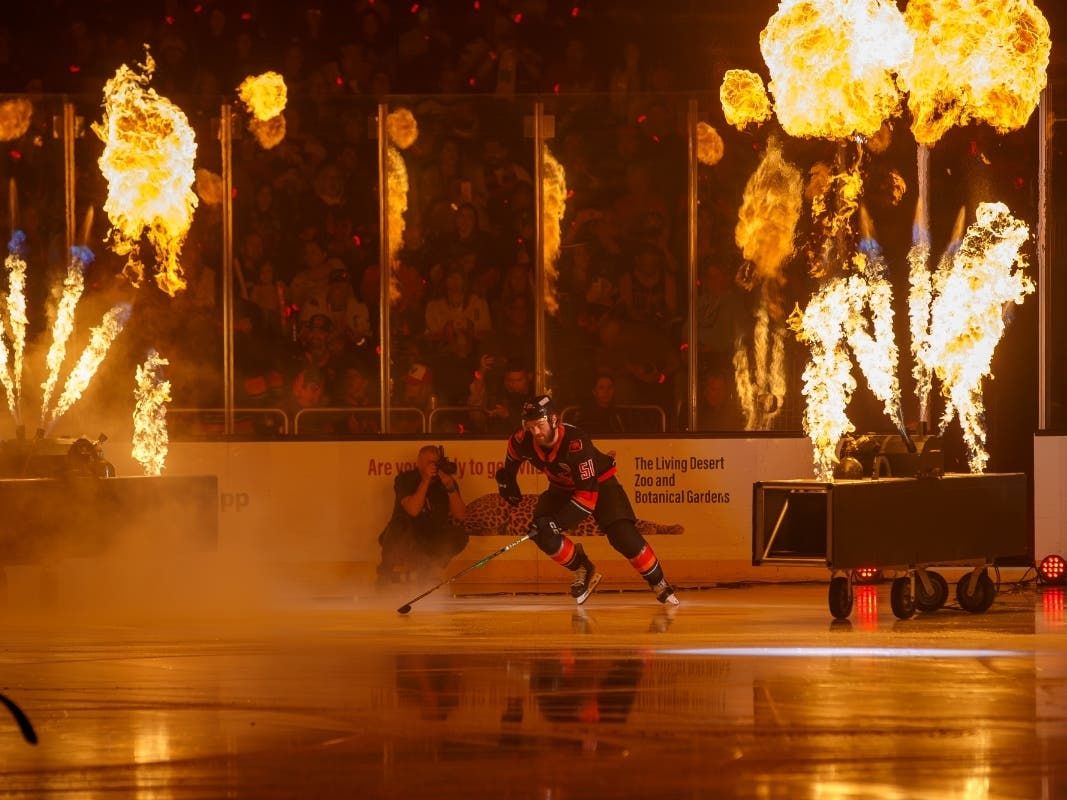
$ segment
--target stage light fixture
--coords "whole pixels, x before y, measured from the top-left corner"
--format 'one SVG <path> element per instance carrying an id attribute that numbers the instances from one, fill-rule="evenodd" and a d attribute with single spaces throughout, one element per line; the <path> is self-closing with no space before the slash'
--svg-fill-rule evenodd
<path id="1" fill-rule="evenodd" d="M 881 576 L 880 570 L 875 567 L 861 567 L 853 570 L 853 575 L 854 583 L 863 584 L 874 583 L 880 580 Z"/>
<path id="2" fill-rule="evenodd" d="M 1064 585 L 1067 573 L 1067 563 L 1061 555 L 1055 554 L 1050 554 L 1041 560 L 1038 570 L 1043 582 L 1050 585 Z"/>

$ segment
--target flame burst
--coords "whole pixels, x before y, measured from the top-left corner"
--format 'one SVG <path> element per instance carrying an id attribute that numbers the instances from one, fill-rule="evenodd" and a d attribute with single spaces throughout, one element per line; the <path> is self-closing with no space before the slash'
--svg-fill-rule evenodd
<path id="1" fill-rule="evenodd" d="M 740 130 L 751 124 L 759 125 L 772 117 L 771 103 L 761 76 L 748 70 L 732 69 L 725 73 L 719 92 L 720 100 L 727 123 Z"/>
<path id="2" fill-rule="evenodd" d="M 724 142 L 716 129 L 705 122 L 698 122 L 696 127 L 697 155 L 699 162 L 708 166 L 713 166 L 723 159 L 725 149 Z"/>
<path id="3" fill-rule="evenodd" d="M 771 76 L 769 87 L 779 122 L 791 136 L 841 139 L 855 135 L 874 136 L 886 119 L 899 112 L 902 94 L 894 76 L 911 57 L 915 43 L 902 15 L 891 0 L 784 0 L 760 35 L 760 47 Z"/>
<path id="4" fill-rule="evenodd" d="M 208 206 L 216 206 L 221 205 L 223 198 L 223 182 L 221 176 L 204 168 L 197 168 L 195 172 L 196 178 L 196 192 L 199 198 Z"/>
<path id="5" fill-rule="evenodd" d="M 142 467 L 146 476 L 159 476 L 164 468 L 167 455 L 169 438 L 166 422 L 166 403 L 170 402 L 170 382 L 163 377 L 162 370 L 170 362 L 152 349 L 148 355 L 143 365 L 136 367 L 135 407 L 133 421 L 133 431 L 132 456 Z"/>
<path id="6" fill-rule="evenodd" d="M 287 102 L 287 88 L 282 76 L 274 71 L 268 71 L 259 75 L 246 77 L 238 87 L 238 96 L 257 120 L 266 121 L 278 116 L 285 110 Z"/>
<path id="7" fill-rule="evenodd" d="M 556 314 L 558 310 L 557 287 L 558 272 L 557 264 L 561 243 L 561 225 L 566 209 L 567 189 L 564 169 L 545 144 L 543 151 L 542 176 L 543 218 L 543 227 L 542 232 L 544 253 L 545 293 L 545 309 L 550 314 Z"/>
<path id="8" fill-rule="evenodd" d="M 131 306 L 127 303 L 119 303 L 110 309 L 105 315 L 100 325 L 91 330 L 90 339 L 67 379 L 63 391 L 49 417 L 45 430 L 49 432 L 58 419 L 64 415 L 83 394 L 106 355 L 113 341 L 123 329 L 131 314 Z"/>
<path id="9" fill-rule="evenodd" d="M 803 394 L 807 399 L 803 421 L 804 429 L 813 445 L 815 473 L 819 480 L 833 481 L 833 467 L 837 460 L 836 449 L 841 437 L 855 429 L 845 412 L 857 384 L 851 371 L 851 361 L 845 345 L 845 326 L 850 310 L 848 279 L 838 278 L 828 282 L 814 295 L 804 310 L 796 309 L 788 320 L 799 341 L 809 346 L 812 355 L 802 374 Z"/>
<path id="10" fill-rule="evenodd" d="M 21 138 L 28 130 L 32 117 L 33 107 L 30 101 L 23 98 L 17 98 L 0 102 L 0 141 L 11 141 Z"/>
<path id="11" fill-rule="evenodd" d="M 41 385 L 43 392 L 41 410 L 41 420 L 45 419 L 66 353 L 66 345 L 73 331 L 75 311 L 84 289 L 84 273 L 87 267 L 94 259 L 93 251 L 83 247 L 74 247 L 71 252 L 71 256 L 64 281 L 62 294 L 56 308 L 56 315 L 52 330 L 52 341 L 46 356 L 47 378 Z"/>
<path id="12" fill-rule="evenodd" d="M 400 300 L 400 292 L 396 276 L 398 254 L 404 243 L 405 216 L 408 206 L 409 180 L 405 161 L 398 148 L 410 147 L 417 138 L 418 132 L 414 116 L 406 109 L 399 109 L 386 116 L 386 133 L 390 142 L 386 149 L 386 170 L 388 201 L 387 207 L 388 215 L 387 233 L 388 237 L 388 254 L 391 270 L 389 291 L 391 302 Z"/>
<path id="13" fill-rule="evenodd" d="M 260 145 L 265 150 L 273 149 L 285 139 L 287 128 L 285 114 L 280 114 L 266 121 L 261 121 L 253 117 L 249 122 L 248 127 Z"/>
<path id="14" fill-rule="evenodd" d="M 21 385 L 26 338 L 26 330 L 28 325 L 26 295 L 26 273 L 27 265 L 23 257 L 25 242 L 25 234 L 21 231 L 15 231 L 8 245 L 9 253 L 5 260 L 5 267 L 8 273 L 8 292 L 6 300 L 7 316 L 7 329 L 11 342 L 11 377 L 10 400 L 17 425 L 21 423 Z"/>
<path id="15" fill-rule="evenodd" d="M 388 114 L 386 120 L 386 129 L 389 140 L 400 150 L 406 150 L 414 144 L 418 137 L 418 129 L 417 122 L 411 111 L 405 108 L 400 108 Z"/>
<path id="16" fill-rule="evenodd" d="M 926 358 L 934 367 L 946 405 L 941 422 L 942 432 L 954 415 L 959 417 L 967 450 L 971 472 L 983 472 L 987 463 L 982 380 L 990 375 L 993 353 L 1005 330 L 1003 311 L 1007 303 L 1022 304 L 1027 294 L 1034 292 L 1035 286 L 1024 271 L 1026 264 L 1020 250 L 1029 237 L 1028 227 L 1013 216 L 1003 203 L 982 203 L 977 208 L 975 221 L 968 229 L 948 269 L 935 275 Z"/>
<path id="17" fill-rule="evenodd" d="M 1036 107 L 1046 82 L 1051 47 L 1049 22 L 1031 0 L 910 0 L 904 17 L 915 38 L 915 57 L 902 67 L 901 80 L 909 93 L 908 104 L 913 117 L 912 130 L 917 143 L 933 145 L 952 127 L 974 121 L 986 122 L 1002 133 L 1023 127 Z"/>
<path id="18" fill-rule="evenodd" d="M 154 67 L 154 60 L 148 54 L 140 74 L 124 64 L 104 86 L 104 119 L 91 127 L 106 145 L 98 163 L 108 182 L 108 196 L 104 206 L 112 225 L 109 235 L 112 248 L 117 254 L 128 257 L 124 273 L 138 286 L 144 271 L 139 252 L 141 236 L 146 233 L 156 255 L 157 269 L 155 279 L 160 288 L 172 296 L 185 287 L 178 259 L 182 244 L 190 226 L 197 199 L 191 188 L 194 180 L 195 137 L 186 115 L 175 105 L 148 87 Z"/>
<path id="19" fill-rule="evenodd" d="M 771 286 L 768 290 L 773 315 L 777 320 L 784 316 L 776 298 L 777 290 L 786 282 L 781 268 L 794 251 L 794 238 L 803 203 L 801 172 L 785 159 L 778 141 L 772 139 L 760 164 L 746 184 L 735 232 L 735 241 L 745 259 L 753 265 L 756 278 Z"/>

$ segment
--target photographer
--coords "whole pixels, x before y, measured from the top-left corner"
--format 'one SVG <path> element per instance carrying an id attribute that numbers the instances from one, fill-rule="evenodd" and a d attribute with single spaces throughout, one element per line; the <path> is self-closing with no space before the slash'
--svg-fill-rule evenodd
<path id="1" fill-rule="evenodd" d="M 395 503 L 392 518 L 378 539 L 382 549 L 382 558 L 377 570 L 377 582 L 380 587 L 392 582 L 399 582 L 404 574 L 413 570 L 422 577 L 435 577 L 467 544 L 468 536 L 461 523 L 466 514 L 466 507 L 459 491 L 455 463 L 444 457 L 443 447 L 426 445 L 419 450 L 415 468 L 398 474 L 394 483 Z"/>

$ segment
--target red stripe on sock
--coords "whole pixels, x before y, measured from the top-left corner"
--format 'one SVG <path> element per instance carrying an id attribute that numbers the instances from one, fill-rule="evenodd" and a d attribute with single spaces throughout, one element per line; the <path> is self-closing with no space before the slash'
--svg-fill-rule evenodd
<path id="1" fill-rule="evenodd" d="M 575 544 L 565 536 L 559 550 L 551 556 L 552 560 L 562 565 L 566 566 L 572 559 L 575 553 Z"/>
<path id="2" fill-rule="evenodd" d="M 653 569 L 657 565 L 658 560 L 654 552 L 650 546 L 646 544 L 638 554 L 629 560 L 632 565 L 640 574 L 644 575 Z"/>

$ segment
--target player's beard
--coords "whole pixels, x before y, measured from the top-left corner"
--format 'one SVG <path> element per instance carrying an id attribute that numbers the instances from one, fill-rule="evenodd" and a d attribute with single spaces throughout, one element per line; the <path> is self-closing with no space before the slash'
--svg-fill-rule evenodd
<path id="1" fill-rule="evenodd" d="M 545 437 L 536 436 L 535 439 L 538 445 L 543 448 L 549 448 L 555 443 L 558 433 L 558 423 L 549 421 L 549 431 Z"/>

